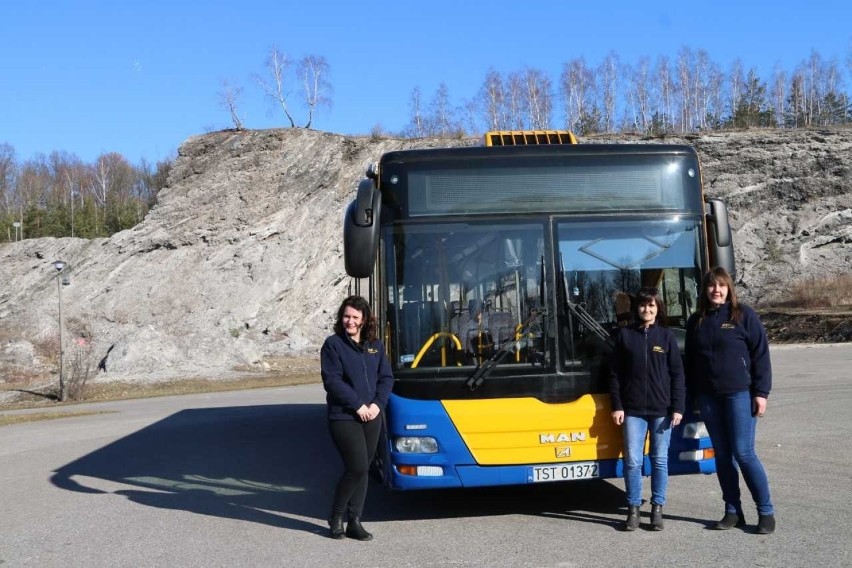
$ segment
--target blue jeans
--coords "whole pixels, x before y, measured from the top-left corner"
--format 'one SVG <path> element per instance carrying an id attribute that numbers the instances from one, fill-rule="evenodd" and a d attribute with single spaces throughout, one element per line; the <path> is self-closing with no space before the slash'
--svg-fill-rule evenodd
<path id="1" fill-rule="evenodd" d="M 665 505 L 668 476 L 668 453 L 672 429 L 670 419 L 665 416 L 653 416 L 625 415 L 623 428 L 624 446 L 624 475 L 628 506 L 639 506 L 642 502 L 642 471 L 644 447 L 646 435 L 650 430 L 650 448 L 649 455 L 652 467 L 651 478 L 652 504 Z"/>
<path id="2" fill-rule="evenodd" d="M 755 503 L 759 515 L 774 515 L 774 507 L 771 501 L 768 479 L 762 464 L 755 452 L 755 436 L 757 420 L 752 414 L 752 397 L 748 391 L 723 395 L 714 395 L 699 393 L 697 399 L 699 409 L 710 436 L 714 448 L 717 474 L 725 504 L 726 513 L 742 514 L 742 508 L 739 481 L 738 466 Z"/>

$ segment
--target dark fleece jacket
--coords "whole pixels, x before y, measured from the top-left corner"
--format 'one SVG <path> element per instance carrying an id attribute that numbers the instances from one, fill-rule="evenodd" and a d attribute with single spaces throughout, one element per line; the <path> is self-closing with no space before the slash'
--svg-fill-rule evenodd
<path id="1" fill-rule="evenodd" d="M 329 420 L 357 420 L 356 410 L 362 406 L 376 403 L 384 412 L 394 381 L 390 364 L 380 341 L 365 342 L 359 345 L 343 334 L 334 334 L 326 339 L 321 349 L 321 374 L 326 394 Z"/>
<path id="2" fill-rule="evenodd" d="M 765 330 L 754 310 L 741 304 L 742 322 L 736 323 L 731 321 L 731 305 L 727 303 L 716 310 L 710 311 L 702 320 L 698 314 L 693 314 L 687 323 L 685 363 L 687 383 L 692 390 L 713 394 L 731 394 L 750 390 L 752 396 L 768 397 L 772 386 L 772 375 L 768 342 Z"/>
<path id="3" fill-rule="evenodd" d="M 666 328 L 655 325 L 646 328 L 635 324 L 619 329 L 616 335 L 610 384 L 610 391 L 613 410 L 624 410 L 628 415 L 670 416 L 674 411 L 683 415 L 685 406 L 685 392 L 683 366 L 676 339 L 672 331 Z"/>

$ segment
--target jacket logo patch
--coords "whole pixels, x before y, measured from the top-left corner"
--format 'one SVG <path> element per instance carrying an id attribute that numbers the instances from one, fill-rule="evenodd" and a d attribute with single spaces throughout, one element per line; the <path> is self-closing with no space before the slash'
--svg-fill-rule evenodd
<path id="1" fill-rule="evenodd" d="M 658 353 L 665 353 L 665 351 L 663 347 L 656 345 L 654 345 L 652 349 L 653 352 Z"/>
<path id="2" fill-rule="evenodd" d="M 372 348 L 367 348 L 367 353 L 370 354 L 376 354 L 378 353 L 378 349 Z"/>
<path id="3" fill-rule="evenodd" d="M 729 322 L 726 322 L 721 325 L 721 329 L 735 329 L 735 325 L 734 324 Z"/>

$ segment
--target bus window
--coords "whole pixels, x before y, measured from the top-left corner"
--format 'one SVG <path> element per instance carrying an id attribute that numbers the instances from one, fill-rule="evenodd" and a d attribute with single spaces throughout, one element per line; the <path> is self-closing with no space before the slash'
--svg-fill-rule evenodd
<path id="1" fill-rule="evenodd" d="M 543 225 L 507 223 L 458 223 L 388 228 L 385 239 L 391 245 L 386 252 L 387 296 L 387 338 L 390 344 L 391 358 L 397 368 L 416 368 L 479 365 L 507 342 L 525 339 L 525 346 L 508 363 L 541 362 L 543 335 L 540 323 L 525 326 L 534 311 L 542 306 L 542 260 L 544 256 Z M 518 335 L 536 334 L 534 341 Z"/>
<path id="2" fill-rule="evenodd" d="M 634 220 L 626 221 L 560 222 L 557 226 L 562 281 L 561 300 L 566 305 L 562 347 L 565 363 L 569 366 L 599 360 L 615 328 L 632 320 L 632 307 L 628 298 L 642 287 L 658 287 L 665 301 L 670 326 L 683 328 L 696 303 L 700 261 L 697 255 L 698 224 L 696 220 L 674 217 L 667 220 Z M 676 334 L 682 337 L 684 331 L 675 329 Z"/>

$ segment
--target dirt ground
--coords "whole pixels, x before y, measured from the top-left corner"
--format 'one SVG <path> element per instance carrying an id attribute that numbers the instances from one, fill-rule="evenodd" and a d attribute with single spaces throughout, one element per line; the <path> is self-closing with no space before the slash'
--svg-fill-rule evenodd
<path id="1" fill-rule="evenodd" d="M 794 309 L 772 308 L 758 311 L 771 343 L 837 343 L 852 342 L 852 309 L 845 309 L 808 310 Z"/>

